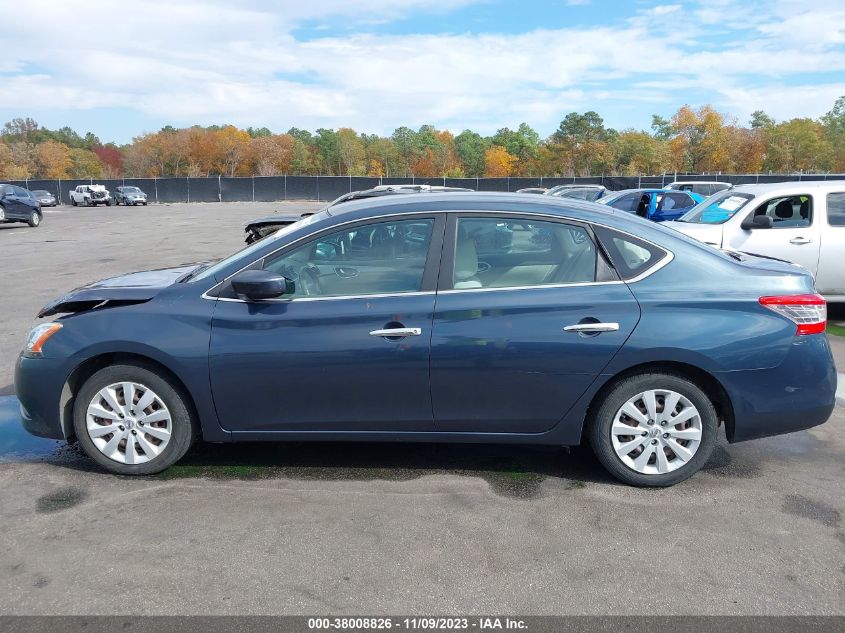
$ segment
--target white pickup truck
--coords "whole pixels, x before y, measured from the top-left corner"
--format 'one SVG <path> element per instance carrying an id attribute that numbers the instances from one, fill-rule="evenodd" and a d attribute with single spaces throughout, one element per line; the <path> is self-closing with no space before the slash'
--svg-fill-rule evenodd
<path id="1" fill-rule="evenodd" d="M 801 265 L 814 275 L 816 288 L 829 302 L 845 302 L 845 193 L 845 180 L 787 182 L 737 186 L 710 196 L 676 221 L 662 223 L 665 227 L 673 228 L 689 236 L 718 248 L 777 258 Z"/>
<path id="2" fill-rule="evenodd" d="M 84 206 L 90 206 L 99 204 L 112 205 L 112 199 L 108 190 L 102 185 L 78 185 L 74 190 L 69 191 L 70 201 L 73 206 L 83 205 Z"/>

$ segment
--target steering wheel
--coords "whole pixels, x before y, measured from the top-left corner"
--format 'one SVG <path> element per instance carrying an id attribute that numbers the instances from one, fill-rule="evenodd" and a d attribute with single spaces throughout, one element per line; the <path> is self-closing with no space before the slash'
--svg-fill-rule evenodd
<path id="1" fill-rule="evenodd" d="M 298 276 L 300 284 L 303 294 L 310 296 L 315 295 L 322 295 L 322 290 L 319 279 L 320 277 L 320 271 L 318 267 L 313 264 L 308 264 L 300 269 Z"/>

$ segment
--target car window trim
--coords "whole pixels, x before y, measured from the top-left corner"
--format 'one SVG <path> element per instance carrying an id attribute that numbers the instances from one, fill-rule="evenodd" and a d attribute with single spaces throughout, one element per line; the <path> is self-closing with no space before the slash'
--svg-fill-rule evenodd
<path id="1" fill-rule="evenodd" d="M 533 289 L 529 286 L 517 286 L 502 288 L 478 289 L 440 289 L 440 277 L 447 263 L 444 257 L 449 246 L 447 233 L 451 216 L 466 215 L 486 215 L 523 216 L 528 219 L 537 218 L 564 223 L 571 223 L 586 227 L 610 270 L 617 276 L 616 280 L 543 285 L 539 288 L 557 288 L 573 286 L 624 284 L 629 285 L 643 280 L 665 267 L 674 260 L 674 253 L 667 248 L 652 241 L 615 226 L 592 220 L 587 220 L 549 213 L 525 213 L 497 210 L 456 209 L 452 211 L 443 210 L 434 212 L 425 212 L 402 214 L 392 213 L 339 223 L 315 233 L 303 236 L 249 263 L 226 277 L 201 294 L 201 298 L 209 300 L 248 303 L 241 299 L 217 296 L 211 293 L 217 293 L 235 275 L 261 262 L 265 259 L 308 239 L 331 232 L 348 225 L 361 224 L 384 218 L 408 218 L 412 219 L 438 217 L 442 219 L 441 247 L 438 262 L 438 282 L 435 290 L 423 290 L 416 292 L 378 295 L 378 297 L 407 296 L 462 292 L 473 292 L 489 290 L 504 290 Z M 623 280 L 613 265 L 593 230 L 593 226 L 600 226 L 640 240 L 665 252 L 666 256 L 656 264 L 634 278 Z M 268 300 L 279 302 L 351 299 L 352 298 L 376 298 L 376 295 L 352 295 L 328 297 L 304 297 L 296 299 L 282 299 Z M 432 242 L 436 239 L 433 233 Z"/>
<path id="2" fill-rule="evenodd" d="M 357 226 L 426 219 L 434 220 L 431 239 L 422 278 L 420 290 L 411 292 L 340 295 L 321 297 L 302 297 L 266 299 L 261 302 L 283 302 L 336 300 L 357 298 L 362 299 L 424 295 L 435 294 L 446 225 L 446 212 L 437 211 L 402 214 L 394 213 L 343 222 L 296 239 L 259 258 L 224 278 L 201 295 L 202 299 L 247 303 L 251 302 L 233 297 L 216 296 L 229 285 L 229 280 L 242 271 L 263 266 L 266 260 L 283 255 L 287 252 L 325 235 Z"/>
<path id="3" fill-rule="evenodd" d="M 555 215 L 546 215 L 535 213 L 525 213 L 503 210 L 456 210 L 449 212 L 441 258 L 440 274 L 438 278 L 437 290 L 438 294 L 452 294 L 456 293 L 523 290 L 616 284 L 624 283 L 606 253 L 603 246 L 592 229 L 591 223 L 587 221 Z M 457 234 L 458 219 L 474 216 L 485 218 L 492 216 L 502 216 L 506 219 L 523 219 L 571 225 L 584 229 L 595 246 L 597 253 L 596 280 L 589 282 L 574 282 L 534 285 L 524 285 L 482 288 L 452 288 L 452 282 Z M 600 275 L 614 278 L 598 279 Z"/>

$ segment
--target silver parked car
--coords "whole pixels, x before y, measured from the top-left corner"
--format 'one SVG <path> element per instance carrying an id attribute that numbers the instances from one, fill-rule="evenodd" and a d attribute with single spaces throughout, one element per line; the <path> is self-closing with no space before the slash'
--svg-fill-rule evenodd
<path id="1" fill-rule="evenodd" d="M 845 302 L 845 180 L 834 181 L 794 182 L 742 185 L 712 195 L 676 221 L 663 224 L 701 241 L 723 249 L 765 256 L 799 264 L 814 274 L 816 289 L 830 302 Z"/>

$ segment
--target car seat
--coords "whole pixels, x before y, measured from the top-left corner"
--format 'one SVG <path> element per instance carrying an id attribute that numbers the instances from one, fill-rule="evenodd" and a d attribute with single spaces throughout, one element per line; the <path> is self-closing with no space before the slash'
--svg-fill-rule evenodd
<path id="1" fill-rule="evenodd" d="M 478 259 L 476 247 L 474 241 L 467 236 L 465 232 L 459 231 L 457 238 L 454 271 L 454 289 L 460 289 L 481 288 L 482 284 L 477 275 L 478 269 Z"/>

